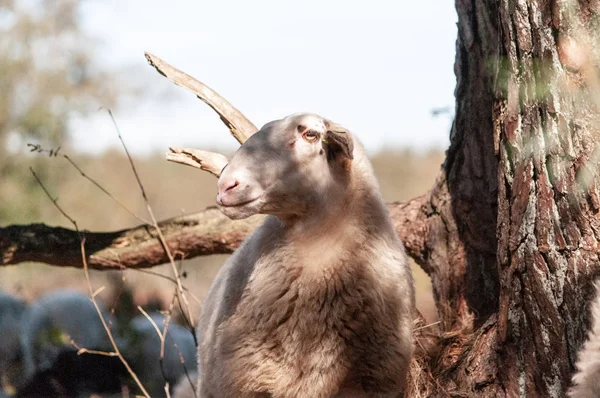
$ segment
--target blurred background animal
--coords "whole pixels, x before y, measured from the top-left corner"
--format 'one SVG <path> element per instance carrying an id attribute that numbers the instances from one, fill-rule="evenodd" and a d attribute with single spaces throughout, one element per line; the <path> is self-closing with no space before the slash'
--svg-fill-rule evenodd
<path id="1" fill-rule="evenodd" d="M 110 353 L 113 349 L 97 312 L 88 296 L 75 290 L 60 289 L 41 296 L 31 304 L 4 293 L 0 293 L 0 373 L 1 382 L 0 397 L 71 397 L 75 398 L 95 396 L 108 397 L 121 397 L 124 390 L 136 394 L 141 393 L 119 358 L 112 356 L 77 352 L 81 349 Z M 170 391 L 174 390 L 177 381 L 185 377 L 187 371 L 192 375 L 196 368 L 196 348 L 192 332 L 173 322 L 169 323 L 165 343 L 165 354 L 162 368 L 160 359 L 161 341 L 152 323 L 143 315 L 135 317 L 128 316 L 135 307 L 129 286 L 120 286 L 119 299 L 113 303 L 120 311 L 109 311 L 99 302 L 100 311 L 124 357 L 136 373 L 152 397 L 166 397 L 165 382 L 169 383 Z M 150 316 L 162 332 L 165 315 L 151 311 Z M 156 308 L 155 302 L 151 299 L 149 308 Z"/>
<path id="2" fill-rule="evenodd" d="M 171 393 L 180 379 L 186 379 L 186 375 L 194 373 L 197 367 L 197 362 L 195 353 L 196 349 L 194 339 L 190 331 L 177 324 L 172 323 L 168 326 L 164 344 L 164 358 L 160 360 L 161 348 L 161 340 L 154 326 L 155 325 L 163 332 L 165 316 L 158 313 L 150 314 L 154 324 L 144 315 L 137 316 L 131 322 L 131 334 L 128 338 L 129 344 L 126 355 L 133 369 L 148 392 L 153 397 L 161 397 L 166 396 L 165 387 L 165 382 L 169 383 Z"/>

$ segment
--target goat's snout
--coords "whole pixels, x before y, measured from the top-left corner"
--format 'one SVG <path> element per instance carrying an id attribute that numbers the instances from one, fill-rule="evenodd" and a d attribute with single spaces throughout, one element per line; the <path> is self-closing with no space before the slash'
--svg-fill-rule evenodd
<path id="1" fill-rule="evenodd" d="M 218 180 L 217 189 L 218 187 L 217 202 L 220 206 L 231 207 L 240 206 L 252 201 L 257 198 L 252 196 L 253 194 L 252 184 L 247 181 L 248 180 L 239 176 L 227 175 L 222 177 Z"/>
<path id="2" fill-rule="evenodd" d="M 226 206 L 235 204 L 236 200 L 236 196 L 238 196 L 238 191 L 243 190 L 242 186 L 240 185 L 240 181 L 236 178 L 219 178 L 217 186 L 218 190 L 217 199 L 217 203 L 220 205 Z"/>

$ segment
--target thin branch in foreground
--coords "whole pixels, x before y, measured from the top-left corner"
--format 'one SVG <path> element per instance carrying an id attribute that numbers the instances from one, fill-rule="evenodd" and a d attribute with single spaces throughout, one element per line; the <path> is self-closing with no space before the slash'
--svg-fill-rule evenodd
<path id="1" fill-rule="evenodd" d="M 138 305 L 137 308 L 148 320 L 152 325 L 157 333 L 161 341 L 164 339 L 163 335 L 160 329 L 155 322 L 150 316 L 142 307 Z"/>
<path id="2" fill-rule="evenodd" d="M 419 331 L 425 329 L 441 324 L 441 321 L 437 321 L 432 323 L 413 329 L 413 332 Z"/>
<path id="3" fill-rule="evenodd" d="M 72 223 L 80 238 L 80 242 L 81 258 L 85 277 L 89 295 L 91 301 L 103 326 L 111 344 L 114 352 L 108 353 L 104 353 L 101 355 L 117 356 L 146 398 L 150 398 L 150 396 L 139 379 L 137 375 L 130 366 L 127 361 L 122 355 L 106 322 L 96 299 L 89 275 L 89 271 L 87 265 L 85 250 L 85 238 L 78 228 L 77 222 L 66 213 L 58 204 L 56 198 L 55 200 L 31 167 L 30 169 L 38 183 L 57 209 Z M 86 350 L 82 351 L 80 348 L 80 353 L 89 353 L 98 354 L 97 351 Z"/>
<path id="4" fill-rule="evenodd" d="M 138 268 L 130 268 L 131 270 L 150 275 L 157 277 L 162 278 L 176 285 L 177 283 L 176 279 L 173 278 L 166 275 L 160 274 L 160 273 L 144 269 Z M 201 304 L 202 302 L 199 298 L 190 291 L 190 289 L 185 286 L 183 286 L 184 291 L 191 296 L 191 298 L 195 300 L 197 304 Z"/>
<path id="5" fill-rule="evenodd" d="M 185 311 L 182 311 L 183 316 L 190 328 L 193 328 L 193 316 L 191 312 L 190 306 L 182 286 L 181 279 L 175 264 L 175 260 L 160 228 L 149 201 L 143 184 L 135 166 L 134 162 L 122 137 L 120 130 L 111 110 L 107 109 L 116 131 L 119 139 L 123 147 L 137 181 L 148 212 L 151 218 L 154 227 L 156 231 L 162 246 L 169 259 L 173 272 L 175 278 L 177 282 L 177 297 L 180 303 L 184 305 Z"/>
<path id="6" fill-rule="evenodd" d="M 162 332 L 152 317 L 140 306 L 137 307 L 140 312 L 147 318 L 154 328 L 160 340 L 161 345 L 160 350 L 159 361 L 161 373 L 165 382 L 164 390 L 169 394 L 169 384 L 164 367 L 165 349 L 166 340 L 168 333 L 168 331 L 171 320 L 174 303 L 177 297 L 175 291 L 168 310 L 166 313 L 166 317 L 163 322 L 164 327 Z M 195 390 L 191 381 L 183 356 L 175 341 L 173 344 L 175 349 L 176 349 L 184 370 L 186 376 L 192 385 L 193 390 L 195 395 Z"/>
<path id="7" fill-rule="evenodd" d="M 178 355 L 186 377 L 191 387 L 195 397 L 197 397 L 196 387 L 190 376 L 185 360 L 181 351 L 174 340 L 173 343 L 174 347 L 177 351 Z M 165 321 L 165 327 L 162 334 L 166 337 L 168 326 L 172 316 L 174 304 L 176 296 L 174 295 L 169 306 L 167 313 L 167 318 Z M 192 334 L 194 338 L 195 346 L 198 347 L 198 342 L 195 334 L 192 329 Z M 164 358 L 164 342 L 161 348 L 161 358 Z M 178 302 L 179 306 L 181 304 Z"/>
<path id="8" fill-rule="evenodd" d="M 113 195 L 105 188 L 93 178 L 83 171 L 83 169 L 76 164 L 67 154 L 59 154 L 60 147 L 53 149 L 48 150 L 43 148 L 38 144 L 27 143 L 27 145 L 30 149 L 30 152 L 43 153 L 48 153 L 50 157 L 56 157 L 60 156 L 67 160 L 80 174 L 82 176 L 89 181 L 98 188 L 106 195 L 110 198 L 118 205 L 127 212 L 133 217 L 139 221 L 150 226 L 150 222 L 134 213 L 133 211 L 129 209 L 126 205 Z"/>
<path id="9" fill-rule="evenodd" d="M 73 224 L 75 229 L 80 235 L 79 230 L 79 229 L 76 221 L 67 214 L 58 204 L 58 198 L 54 198 L 46 188 L 39 177 L 35 172 L 31 166 L 30 170 L 34 177 L 45 193 L 62 215 L 66 218 Z"/>
<path id="10" fill-rule="evenodd" d="M 164 367 L 164 349 L 166 337 L 168 330 L 168 326 L 170 322 L 170 316 L 164 320 L 164 329 L 162 332 L 156 323 L 142 307 L 138 306 L 138 310 L 144 315 L 154 328 L 160 340 L 160 344 L 159 365 L 163 379 L 165 383 L 164 389 L 169 395 L 169 383 L 167 379 L 166 374 Z"/>
<path id="11" fill-rule="evenodd" d="M 141 222 L 150 225 L 149 221 L 139 216 L 132 211 L 127 206 L 114 196 L 100 184 L 85 173 L 68 155 L 64 154 L 63 156 L 83 177 L 87 179 L 104 193 L 108 196 L 132 216 Z"/>

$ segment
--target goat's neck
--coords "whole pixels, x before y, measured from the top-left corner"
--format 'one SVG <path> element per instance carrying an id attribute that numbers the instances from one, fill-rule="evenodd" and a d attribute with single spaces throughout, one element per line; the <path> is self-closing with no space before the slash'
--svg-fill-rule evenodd
<path id="1" fill-rule="evenodd" d="M 326 197 L 319 206 L 315 206 L 311 211 L 305 214 L 287 219 L 283 221 L 286 237 L 297 242 L 319 240 L 339 242 L 341 240 L 354 240 L 358 242 L 364 239 L 364 232 L 370 225 L 374 219 L 373 214 L 385 211 L 384 206 L 380 198 L 371 194 L 370 191 L 356 190 L 349 190 L 345 191 L 338 191 L 337 195 Z"/>

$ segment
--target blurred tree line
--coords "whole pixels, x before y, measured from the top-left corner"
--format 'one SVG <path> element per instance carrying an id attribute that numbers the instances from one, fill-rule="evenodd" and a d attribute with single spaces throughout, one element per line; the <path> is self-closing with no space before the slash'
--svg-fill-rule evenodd
<path id="1" fill-rule="evenodd" d="M 29 167 L 33 168 L 68 212 L 80 222 L 82 228 L 103 230 L 123 228 L 140 223 L 85 179 L 63 158 L 50 159 L 41 154 L 29 154 L 27 143 L 40 144 L 44 149 L 61 148 L 61 153 L 69 154 L 82 168 L 129 207 L 140 214 L 146 212 L 127 160 L 121 151 L 110 150 L 100 155 L 75 154 L 69 145 L 70 119 L 74 116 L 84 116 L 97 112 L 101 107 L 117 109 L 122 100 L 149 90 L 124 70 L 107 70 L 107 66 L 98 64 L 97 51 L 102 44 L 100 38 L 90 36 L 83 27 L 81 0 L 0 0 L 0 226 L 36 222 L 71 226 L 56 210 L 32 176 Z M 136 163 L 157 216 L 163 218 L 200 210 L 214 203 L 215 187 L 214 179 L 195 170 L 166 162 L 162 153 L 136 157 Z M 373 160 L 385 197 L 391 200 L 407 199 L 423 192 L 430 186 L 443 158 L 440 152 L 419 155 L 408 151 L 392 151 L 376 155 Z M 156 79 L 151 86 L 163 84 L 175 92 L 171 84 L 148 70 Z M 181 184 L 181 181 L 195 181 L 195 184 Z"/>
<path id="2" fill-rule="evenodd" d="M 93 58 L 94 49 L 99 43 L 97 39 L 88 35 L 81 27 L 80 2 L 76 0 L 0 0 L 0 220 L 0 224 L 8 224 L 17 220 L 37 218 L 42 192 L 31 177 L 28 166 L 32 165 L 46 179 L 55 186 L 61 182 L 61 169 L 67 167 L 66 162 L 55 162 L 53 172 L 49 173 L 47 167 L 42 167 L 39 155 L 23 160 L 27 142 L 39 143 L 49 148 L 68 144 L 69 119 L 76 114 L 83 115 L 96 111 L 101 107 L 114 107 L 125 89 L 115 76 L 96 65 Z"/>

